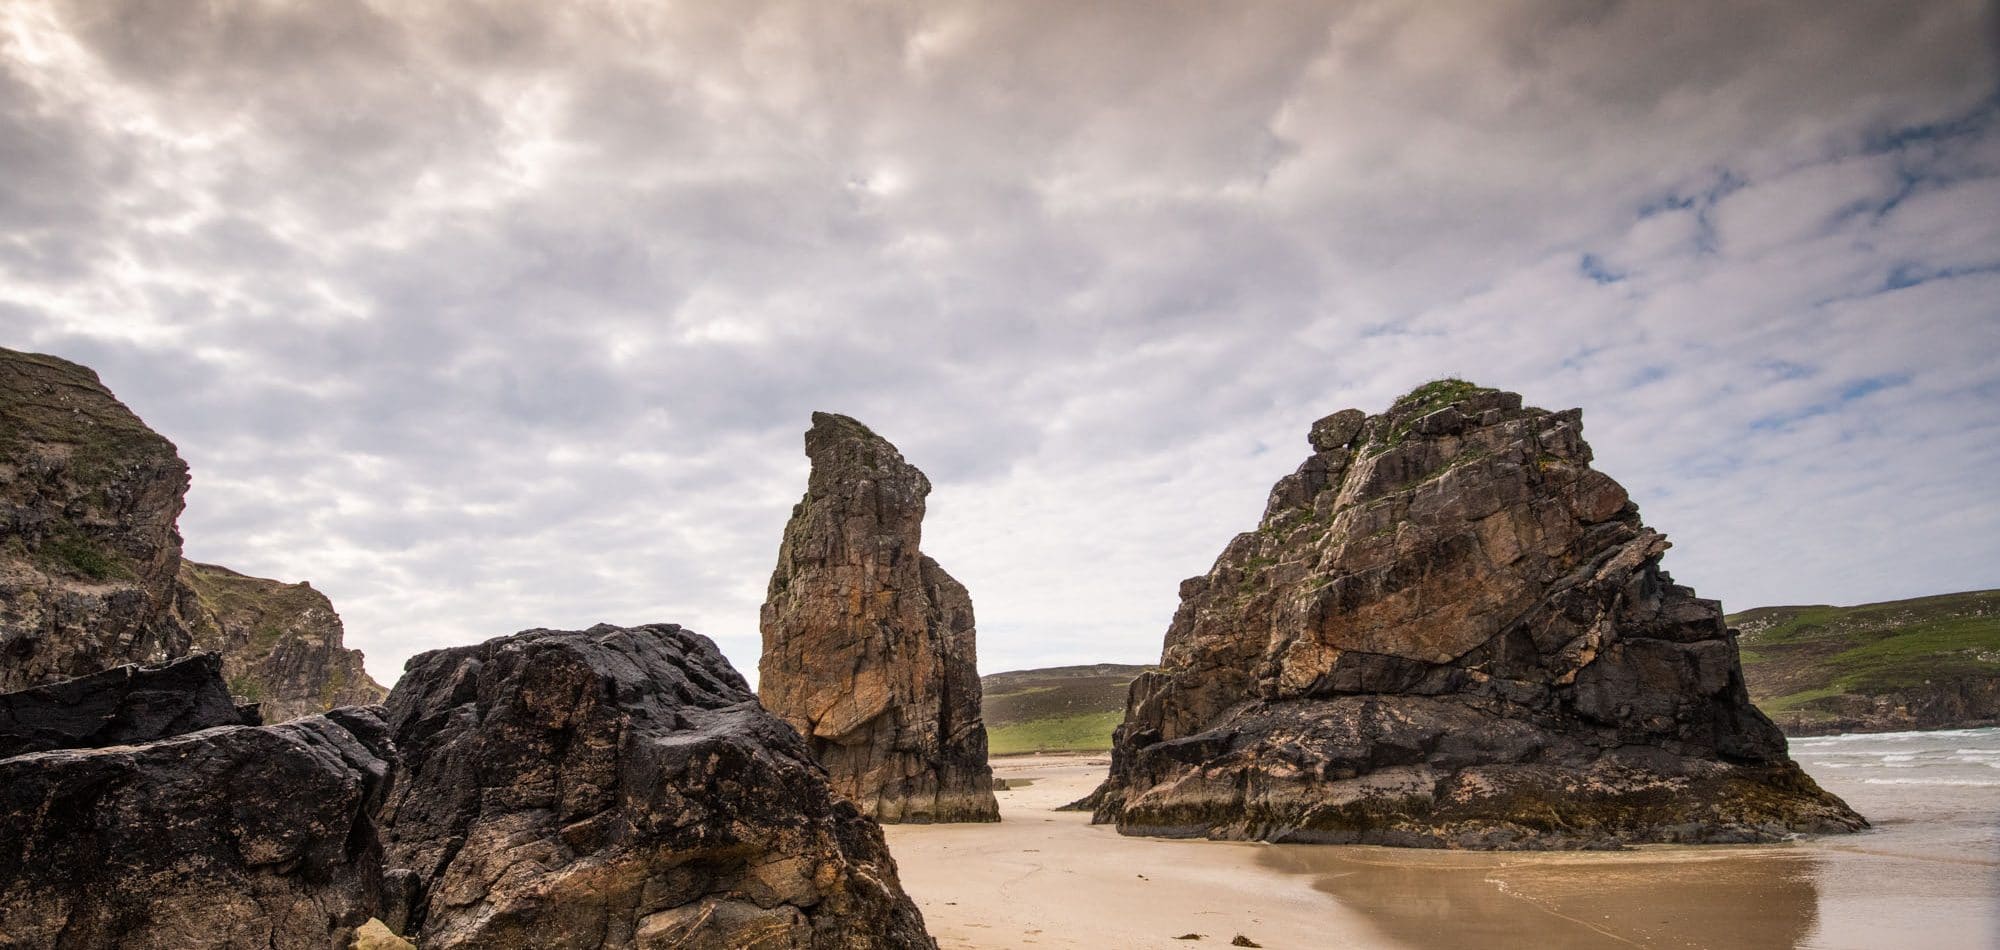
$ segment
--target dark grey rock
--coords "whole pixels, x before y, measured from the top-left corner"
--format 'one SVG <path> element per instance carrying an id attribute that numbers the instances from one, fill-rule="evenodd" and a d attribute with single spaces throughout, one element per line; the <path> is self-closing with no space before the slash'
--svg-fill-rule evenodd
<path id="1" fill-rule="evenodd" d="M 223 725 L 258 725 L 256 709 L 238 709 L 222 680 L 220 659 L 215 653 L 201 653 L 157 666 L 130 665 L 56 683 L 0 694 L 0 758 L 55 749 L 93 748 L 146 742 Z"/>
<path id="2" fill-rule="evenodd" d="M 220 727 L 134 746 L 40 752 L 0 760 L 0 946 L 59 948 L 240 948 L 316 950 L 346 946 L 354 930 L 378 910 L 381 866 L 379 842 L 371 818 L 388 783 L 393 754 L 378 707 L 341 710 L 272 727 Z"/>
<path id="3" fill-rule="evenodd" d="M 601 625 L 584 631 L 536 631 L 413 657 L 388 704 L 404 767 L 382 819 L 394 886 L 408 895 L 388 910 L 426 949 L 456 947 L 616 948 L 633 946 L 814 948 L 933 947 L 916 907 L 902 890 L 879 827 L 833 791 L 797 733 L 767 712 L 709 640 L 672 624 L 622 628 Z"/>

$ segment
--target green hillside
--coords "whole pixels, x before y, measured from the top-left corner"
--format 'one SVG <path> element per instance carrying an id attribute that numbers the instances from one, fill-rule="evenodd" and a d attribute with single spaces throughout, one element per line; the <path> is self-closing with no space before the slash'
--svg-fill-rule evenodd
<path id="1" fill-rule="evenodd" d="M 1836 728 L 1941 728 L 1987 720 L 2000 712 L 1990 704 L 2000 692 L 2000 591 L 1986 590 L 1848 607 L 1818 606 L 1763 607 L 1728 616 L 1729 624 L 1739 629 L 1745 677 L 1754 701 L 1790 732 L 1813 732 Z"/>
<path id="2" fill-rule="evenodd" d="M 987 727 L 990 754 L 1003 755 L 1047 751 L 1108 751 L 1112 731 L 1122 720 L 1127 687 L 1138 674 L 1154 667 L 1141 665 L 1097 664 L 1000 673 L 982 677 L 982 713 Z"/>

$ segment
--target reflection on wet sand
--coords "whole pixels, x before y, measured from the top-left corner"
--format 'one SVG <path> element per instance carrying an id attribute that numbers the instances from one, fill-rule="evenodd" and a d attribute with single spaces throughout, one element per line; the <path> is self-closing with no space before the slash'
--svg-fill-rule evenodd
<path id="1" fill-rule="evenodd" d="M 1316 887 L 1362 915 L 1386 938 L 1411 948 L 1536 947 L 1558 950 L 1614 946 L 1790 948 L 1800 946 L 1816 925 L 1820 856 L 1798 848 L 1650 849 L 1615 853 L 1507 854 L 1411 851 L 1382 848 L 1279 846 L 1268 849 L 1260 860 L 1274 869 L 1313 875 Z"/>

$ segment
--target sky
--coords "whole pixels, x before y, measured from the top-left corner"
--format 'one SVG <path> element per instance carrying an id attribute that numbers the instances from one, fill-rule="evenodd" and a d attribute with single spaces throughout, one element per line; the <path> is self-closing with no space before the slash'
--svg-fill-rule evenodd
<path id="1" fill-rule="evenodd" d="M 972 591 L 982 671 L 1157 657 L 1181 578 L 1203 573 L 1233 533 L 1254 527 L 1271 484 L 1305 459 L 1310 422 L 1347 406 L 1377 411 L 1424 380 L 1459 375 L 1553 409 L 1580 405 L 1597 460 L 1675 542 L 1666 569 L 1731 610 L 1778 603 L 1854 603 L 2000 585 L 2000 13 L 1991 2 L 1510 0 L 1316 3 L 564 3 L 354 0 L 0 2 L 0 344 L 84 362 L 191 463 L 185 554 L 326 591 L 376 679 L 390 684 L 412 653 L 537 628 L 675 621 L 710 636 L 754 678 L 759 604 L 807 468 L 801 438 L 814 409 L 850 413 L 892 440 L 934 482 L 923 546 Z"/>

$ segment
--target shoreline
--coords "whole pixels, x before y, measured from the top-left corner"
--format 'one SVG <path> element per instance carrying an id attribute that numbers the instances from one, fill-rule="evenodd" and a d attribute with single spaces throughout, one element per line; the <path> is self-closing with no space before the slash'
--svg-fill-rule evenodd
<path id="1" fill-rule="evenodd" d="M 1607 947 L 1786 947 L 1845 950 L 1903 947 L 1954 950 L 2000 946 L 2000 824 L 2000 773 L 1989 783 L 1909 772 L 1899 750 L 1932 745 L 1944 756 L 2000 740 L 1988 731 L 1965 729 L 1808 738 L 1793 750 L 1815 779 L 1874 821 L 1873 830 L 1760 845 L 1644 845 L 1621 851 L 1495 852 L 1126 837 L 1080 813 L 1052 810 L 1087 795 L 1106 774 L 1108 754 L 1071 752 L 994 756 L 994 777 L 1023 783 L 997 793 L 1003 820 L 997 825 L 885 825 L 903 880 L 943 950 L 1031 946 L 1167 948 L 1226 946 L 1239 934 L 1267 948 L 1383 948 L 1393 950 L 1529 945 L 1557 950 Z"/>

